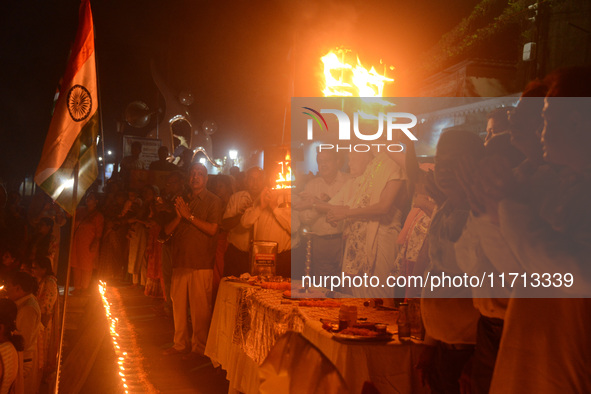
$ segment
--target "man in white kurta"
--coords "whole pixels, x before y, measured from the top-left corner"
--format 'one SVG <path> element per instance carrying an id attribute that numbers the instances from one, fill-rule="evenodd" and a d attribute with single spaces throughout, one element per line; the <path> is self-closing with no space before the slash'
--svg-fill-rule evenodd
<path id="1" fill-rule="evenodd" d="M 276 273 L 278 276 L 291 277 L 291 248 L 297 246 L 292 244 L 292 219 L 290 201 L 290 190 L 272 190 L 266 187 L 261 193 L 260 197 L 254 201 L 253 206 L 247 209 L 241 217 L 240 224 L 247 229 L 253 228 L 254 241 L 268 241 L 277 242 L 277 248 Z M 298 226 L 293 226 L 295 231 Z"/>
<path id="2" fill-rule="evenodd" d="M 312 232 L 312 273 L 319 276 L 330 275 L 340 275 L 342 247 L 342 222 L 334 226 L 326 221 L 326 214 L 314 209 L 314 200 L 327 202 L 339 192 L 350 176 L 339 171 L 340 161 L 337 153 L 333 151 L 322 151 L 317 154 L 318 174 L 308 182 L 300 196 L 304 199 L 303 204 L 311 202 L 312 206 L 299 212 L 300 222 Z"/>

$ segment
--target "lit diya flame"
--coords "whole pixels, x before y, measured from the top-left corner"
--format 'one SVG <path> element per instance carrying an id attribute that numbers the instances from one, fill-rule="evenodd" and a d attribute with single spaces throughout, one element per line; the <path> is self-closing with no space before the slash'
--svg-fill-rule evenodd
<path id="1" fill-rule="evenodd" d="M 148 380 L 142 364 L 141 351 L 137 343 L 136 336 L 127 318 L 121 302 L 121 297 L 114 288 L 111 292 L 108 291 L 106 282 L 99 281 L 99 290 L 109 327 L 111 339 L 116 357 L 116 366 L 121 383 L 123 393 L 128 394 L 136 392 L 141 393 L 153 393 L 158 392 L 156 389 Z"/>
<path id="2" fill-rule="evenodd" d="M 129 363 L 129 361 L 126 352 L 122 352 L 120 344 L 119 345 L 120 336 L 117 330 L 119 323 L 119 319 L 113 315 L 113 312 L 111 308 L 111 304 L 107 298 L 107 286 L 105 282 L 99 280 L 99 290 L 107 319 L 110 324 L 110 334 L 115 352 L 118 357 L 117 365 L 119 369 L 118 373 L 120 377 L 124 393 L 129 394 L 129 388 L 126 382 L 125 367 L 123 366 Z"/>
<path id="3" fill-rule="evenodd" d="M 368 71 L 362 64 L 357 55 L 357 65 L 348 64 L 345 60 L 347 54 L 350 50 L 340 48 L 329 52 L 321 58 L 324 65 L 325 86 L 323 93 L 325 97 L 335 96 L 342 97 L 382 97 L 385 83 L 394 81 L 394 80 L 378 73 L 373 66 Z"/>

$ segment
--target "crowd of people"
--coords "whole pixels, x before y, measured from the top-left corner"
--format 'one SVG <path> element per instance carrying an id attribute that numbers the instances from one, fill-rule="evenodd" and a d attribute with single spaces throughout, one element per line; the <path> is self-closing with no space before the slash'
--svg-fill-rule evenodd
<path id="1" fill-rule="evenodd" d="M 56 359 L 60 326 L 57 278 L 54 273 L 57 267 L 60 251 L 60 229 L 67 221 L 65 213 L 43 193 L 39 193 L 30 199 L 27 209 L 22 206 L 20 193 L 13 191 L 6 193 L 5 188 L 0 187 L 0 252 L 3 260 L 0 269 L 0 280 L 1 290 L 5 298 L 0 305 L 0 325 L 3 331 L 0 355 L 4 371 L 0 387 L 0 392 L 5 393 L 16 388 L 18 392 L 35 393 L 43 381 L 49 381 L 54 375 L 57 363 Z M 14 351 L 19 350 L 18 356 Z"/>
<path id="2" fill-rule="evenodd" d="M 473 131 L 459 129 L 444 131 L 439 139 L 433 164 L 417 162 L 411 141 L 407 141 L 405 155 L 382 153 L 349 153 L 349 174 L 341 174 L 338 155 L 330 151 L 317 153 L 318 174 L 294 200 L 293 209 L 312 236 L 312 275 L 360 276 L 364 274 L 378 276 L 382 285 L 387 276 L 441 276 L 488 275 L 495 278 L 508 273 L 529 279 L 522 285 L 449 286 L 392 288 L 354 288 L 341 290 L 356 297 L 420 298 L 422 321 L 426 331 L 425 349 L 417 366 L 433 392 L 442 393 L 590 392 L 591 388 L 590 318 L 591 304 L 587 297 L 589 242 L 591 216 L 586 199 L 591 191 L 590 174 L 591 156 L 586 152 L 591 142 L 591 122 L 585 115 L 590 107 L 591 68 L 559 69 L 541 81 L 537 80 L 527 86 L 515 108 L 499 108 L 487 116 L 486 139 L 482 139 Z M 580 287 L 549 285 L 547 277 L 562 278 L 571 272 Z"/>
<path id="3" fill-rule="evenodd" d="M 407 140 L 405 153 L 349 153 L 346 167 L 341 156 L 333 151 L 317 152 L 318 173 L 289 194 L 272 189 L 271 176 L 258 167 L 227 175 L 208 175 L 205 165 L 195 163 L 170 164 L 166 147 L 149 169 L 164 174 L 162 188 L 146 183 L 140 188 L 130 187 L 142 146 L 134 143 L 131 156 L 123 159 L 120 174 L 108 182 L 102 195 L 93 190 L 87 193 L 75 216 L 71 261 L 73 296 L 88 296 L 93 277 L 122 282 L 142 290 L 146 296 L 162 297 L 175 325 L 174 344 L 164 355 L 182 354 L 187 361 L 204 353 L 217 287 L 222 277 L 250 272 L 252 241 L 274 241 L 277 245 L 276 274 L 285 277 L 304 273 L 305 245 L 300 240 L 304 229 L 312 244 L 310 274 L 318 276 L 376 276 L 385 282 L 387 276 L 453 275 L 512 272 L 571 272 L 586 281 L 590 213 L 585 199 L 589 192 L 591 123 L 585 116 L 589 101 L 572 101 L 566 106 L 560 97 L 589 97 L 589 68 L 563 69 L 527 86 L 516 108 L 497 110 L 488 117 L 484 142 L 474 131 L 450 130 L 439 136 L 434 163 L 418 163 L 411 140 Z M 589 320 L 591 305 L 586 299 L 529 299 L 521 288 L 411 288 L 371 287 L 340 289 L 351 297 L 420 300 L 426 346 L 418 365 L 432 392 L 591 392 Z M 2 244 L 0 274 L 8 300 L 0 300 L 0 356 L 4 365 L 0 393 L 18 381 L 17 370 L 23 377 L 24 393 L 36 393 L 41 382 L 55 372 L 59 327 L 59 296 L 56 276 L 61 230 L 68 216 L 42 192 L 32 197 L 25 210 L 18 193 L 0 188 Z M 16 351 L 22 351 L 21 369 Z"/>
<path id="4" fill-rule="evenodd" d="M 224 275 L 247 272 L 250 268 L 249 252 L 252 235 L 280 242 L 279 266 L 286 277 L 290 275 L 291 225 L 289 207 L 281 206 L 280 223 L 273 224 L 278 202 L 262 169 L 255 167 L 243 173 L 233 167 L 230 175 L 208 176 L 206 167 L 198 163 L 189 164 L 181 160 L 178 165 L 172 164 L 166 146 L 159 149 L 159 160 L 150 164 L 150 171 L 156 172 L 163 181 L 160 188 L 153 184 L 134 185 L 134 178 L 144 167 L 139 161 L 142 145 L 134 142 L 130 155 L 122 160 L 120 171 L 107 183 L 103 194 L 91 188 L 84 196 L 75 214 L 70 259 L 72 296 L 86 297 L 93 294 L 93 279 L 99 278 L 112 283 L 127 284 L 142 291 L 145 295 L 164 299 L 164 312 L 173 318 L 175 327 L 174 345 L 163 353 L 168 355 L 182 353 L 188 360 L 204 353 L 217 285 Z M 16 191 L 7 193 L 1 219 L 3 264 L 0 268 L 1 279 L 9 294 L 12 281 L 27 294 L 19 293 L 14 298 L 19 306 L 19 318 L 16 323 L 24 338 L 25 348 L 24 365 L 26 392 L 35 393 L 42 379 L 49 379 L 55 370 L 59 329 L 57 280 L 55 275 L 59 253 L 59 234 L 68 217 L 46 194 L 39 190 L 25 207 Z M 21 312 L 21 304 L 27 299 L 27 312 Z"/>

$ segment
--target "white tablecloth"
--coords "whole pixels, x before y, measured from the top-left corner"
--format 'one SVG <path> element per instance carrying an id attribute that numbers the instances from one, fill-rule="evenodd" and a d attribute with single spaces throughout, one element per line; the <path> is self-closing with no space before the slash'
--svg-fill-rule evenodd
<path id="1" fill-rule="evenodd" d="M 243 284 L 223 280 L 219 288 L 205 353 L 213 362 L 227 371 L 227 378 L 230 382 L 230 388 L 249 394 L 258 392 L 258 368 L 279 337 L 288 330 L 298 331 L 328 358 L 340 372 L 352 393 L 360 393 L 364 382 L 371 381 L 383 393 L 415 393 L 425 391 L 418 380 L 418 375 L 413 368 L 423 347 L 416 342 L 402 344 L 396 340 L 387 344 L 379 343 L 344 343 L 335 341 L 330 333 L 321 328 L 320 317 L 337 320 L 339 308 L 316 308 L 300 307 L 295 303 L 283 305 L 281 291 L 266 290 Z M 396 312 L 380 311 L 362 306 L 361 301 L 347 301 L 359 303 L 357 316 L 394 325 Z"/>

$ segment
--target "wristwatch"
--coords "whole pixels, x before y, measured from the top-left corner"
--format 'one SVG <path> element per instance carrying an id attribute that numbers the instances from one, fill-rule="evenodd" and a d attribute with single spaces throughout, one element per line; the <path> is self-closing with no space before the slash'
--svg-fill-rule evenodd
<path id="1" fill-rule="evenodd" d="M 187 219 L 191 222 L 193 222 L 194 218 L 195 219 L 194 215 L 192 215 Z"/>

